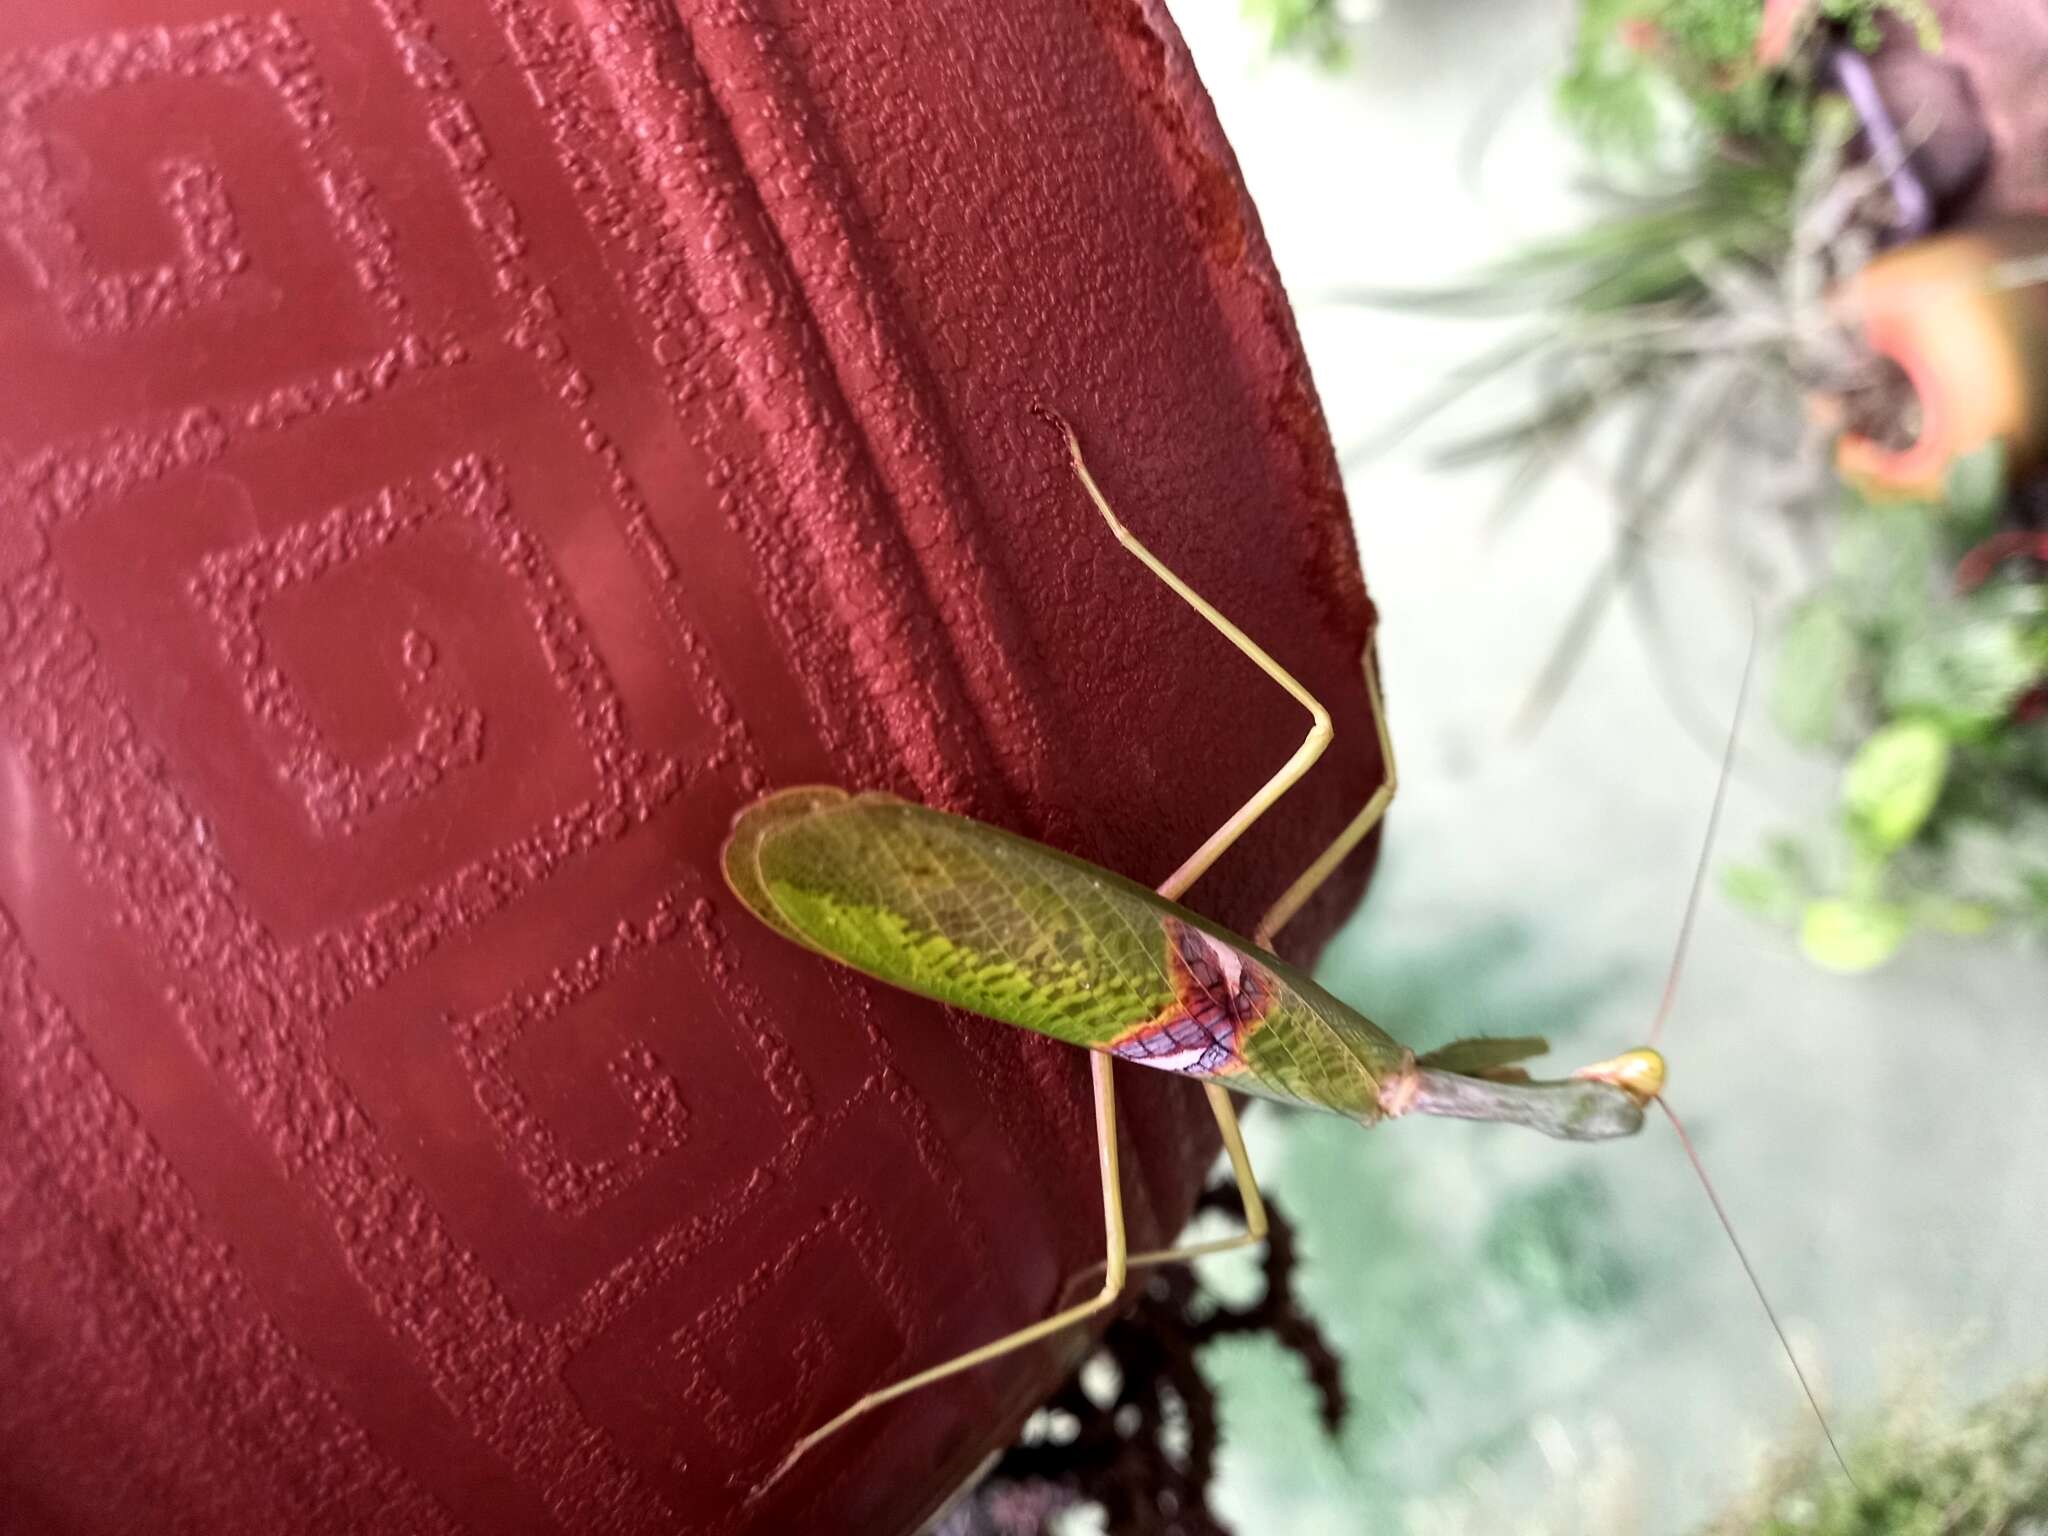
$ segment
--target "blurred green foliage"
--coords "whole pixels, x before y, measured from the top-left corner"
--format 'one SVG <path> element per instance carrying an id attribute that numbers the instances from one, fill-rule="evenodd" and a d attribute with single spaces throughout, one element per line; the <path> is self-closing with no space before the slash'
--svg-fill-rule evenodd
<path id="1" fill-rule="evenodd" d="M 1463 400 L 1504 380 L 1531 380 L 1535 399 L 1514 414 L 1432 450 L 1431 463 L 1446 469 L 1504 460 L 1510 465 L 1503 511 L 1526 503 L 1544 477 L 1572 458 L 1603 424 L 1619 420 L 1632 460 L 1617 484 L 1629 504 L 1667 504 L 1712 434 L 1698 381 L 1732 362 L 1786 374 L 1798 331 L 1775 312 L 1769 293 L 1793 245 L 1803 164 L 1787 157 L 1712 157 L 1652 194 L 1605 190 L 1601 216 L 1578 229 L 1530 243 L 1458 284 L 1426 291 L 1351 290 L 1345 297 L 1378 307 L 1475 319 L 1528 315 L 1531 319 L 1503 342 L 1467 362 L 1346 458 L 1367 457 L 1387 450 Z M 1747 311 L 1732 296 L 1737 289 L 1757 296 Z"/>
<path id="2" fill-rule="evenodd" d="M 1345 17 L 1337 0 L 1242 0 L 1243 15 L 1263 33 L 1267 50 L 1277 53 L 1290 53 L 1308 57 L 1330 69 L 1340 68 L 1349 62 L 1350 50 Z"/>
<path id="3" fill-rule="evenodd" d="M 1549 1301 L 1588 1315 L 1610 1314 L 1633 1299 L 1640 1289 L 1639 1273 L 1624 1245 L 1626 1229 L 1605 1186 L 1585 1170 L 1574 1170 L 1534 1186 L 1509 1192 L 1493 1210 L 1480 1247 L 1487 1265 L 1534 1302 Z"/>
<path id="4" fill-rule="evenodd" d="M 1203 1356 L 1219 1384 L 1225 1451 L 1257 1470 L 1258 1506 L 1234 1523 L 1243 1532 L 1291 1530 L 1290 1516 L 1339 1495 L 1362 1530 L 1396 1529 L 1400 1504 L 1417 1493 L 1423 1470 L 1495 1454 L 1521 1440 L 1520 1402 L 1532 1357 L 1548 1359 L 1550 1385 L 1592 1365 L 1573 1348 L 1582 1327 L 1620 1328 L 1644 1296 L 1669 1283 L 1670 1252 L 1628 1225 L 1601 1177 L 1564 1146 L 1529 1146 L 1482 1126 L 1432 1124 L 1429 1134 L 1374 1136 L 1333 1117 L 1301 1116 L 1287 1122 L 1283 1156 L 1261 1165 L 1262 1177 L 1294 1213 L 1302 1263 L 1298 1292 L 1341 1357 L 1351 1409 L 1337 1443 L 1322 1433 L 1297 1360 L 1265 1340 L 1217 1340 Z M 1524 928 L 1478 917 L 1451 939 L 1407 943 L 1368 923 L 1329 952 L 1319 978 L 1346 995 L 1369 996 L 1381 1018 L 1436 1022 L 1440 1032 L 1543 1033 L 1557 1047 L 1599 1015 L 1602 1000 L 1637 979 L 1622 969 L 1564 970 Z M 1398 904 L 1409 870 L 1383 868 L 1378 899 Z M 1443 1042 L 1416 1036 L 1419 1050 Z"/>
<path id="5" fill-rule="evenodd" d="M 2048 588 L 2021 558 L 1990 567 L 1979 584 L 1952 574 L 1998 527 L 2004 471 L 1995 446 L 1957 464 L 1941 504 L 1876 505 L 1849 498 L 1838 515 L 1832 572 L 1794 612 L 1783 632 L 1771 699 L 1777 724 L 1798 743 L 1847 755 L 1834 832 L 1817 844 L 1781 840 L 1758 862 L 1731 871 L 1726 887 L 1740 902 L 1769 917 L 1797 922 L 1808 955 L 1828 968 L 1853 973 L 1881 964 L 1918 928 L 1966 936 L 2009 924 L 2048 935 L 2048 726 L 2034 706 L 2048 673 Z"/>
<path id="6" fill-rule="evenodd" d="M 1813 93 L 1801 82 L 1753 63 L 1765 8 L 1754 0 L 1582 0 L 1568 71 L 1558 89 L 1564 114 L 1596 149 L 1641 153 L 1656 148 L 1674 105 L 1684 105 L 1707 140 L 1799 151 L 1810 141 Z M 1817 17 L 1842 24 L 1852 45 L 1868 50 L 1879 44 L 1882 17 L 1893 16 L 1912 29 L 1925 49 L 1939 46 L 1939 28 L 1928 0 L 1819 0 L 1812 8 Z"/>
<path id="7" fill-rule="evenodd" d="M 1925 1383 L 1896 1396 L 1885 1423 L 1855 1438 L 1846 1450 L 1858 1487 L 1848 1488 L 1831 1462 L 1803 1454 L 1785 1457 L 1768 1471 L 1755 1492 L 1703 1531 L 1702 1536 L 1940 1536 L 1966 1532 L 2013 1536 L 2048 1529 L 2048 1377 L 2022 1383 L 1954 1417 L 1930 1407 L 1931 1390 Z"/>

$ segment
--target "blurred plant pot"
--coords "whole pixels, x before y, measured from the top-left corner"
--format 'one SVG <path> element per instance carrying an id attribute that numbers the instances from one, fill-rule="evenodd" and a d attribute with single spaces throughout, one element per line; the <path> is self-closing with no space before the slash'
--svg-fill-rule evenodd
<path id="1" fill-rule="evenodd" d="M 1838 310 L 1874 353 L 1898 367 L 1910 394 L 1888 409 L 1892 431 L 1846 430 L 1837 444 L 1837 467 L 1845 479 L 1872 497 L 1930 499 L 1940 496 L 1946 472 L 1957 460 L 1997 439 L 2006 443 L 2008 468 L 2015 479 L 2041 466 L 2048 450 L 2048 216 L 2014 216 L 1944 233 L 1883 253 L 1854 275 L 1837 298 Z"/>
<path id="2" fill-rule="evenodd" d="M 10 1530 L 349 1533 L 907 1530 L 1012 1431 L 1083 1341 L 1023 1355 L 872 1417 L 752 1507 L 741 1496 L 802 1431 L 866 1390 L 1041 1315 L 1101 1247 L 1084 1066 L 1061 1048 L 860 984 L 752 924 L 722 890 L 715 855 L 736 807 L 773 784 L 881 786 L 1016 827 L 1149 881 L 1170 871 L 1300 740 L 1301 712 L 1132 564 L 1089 511 L 1031 403 L 1063 408 L 1128 522 L 1332 705 L 1336 749 L 1191 899 L 1244 928 L 1379 782 L 1358 659 L 1371 621 L 1324 423 L 1256 218 L 1176 32 L 1158 4 L 693 5 L 588 11 L 565 0 L 389 0 L 193 22 L 160 0 L 93 0 L 0 11 L 0 1210 L 0 1474 Z M 1201 1097 L 1161 1074 L 1124 1074 L 1132 1241 L 1151 1246 L 1182 1222 L 1214 1149 Z M 1363 861 L 1285 937 L 1304 959 L 1359 894 Z"/>

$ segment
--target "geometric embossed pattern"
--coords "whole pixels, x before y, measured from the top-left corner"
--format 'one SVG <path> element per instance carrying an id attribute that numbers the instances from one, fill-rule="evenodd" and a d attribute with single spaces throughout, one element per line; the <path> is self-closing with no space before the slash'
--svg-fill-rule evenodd
<path id="1" fill-rule="evenodd" d="M 769 786 L 815 780 L 884 788 L 991 817 L 1155 880 L 1266 775 L 1299 733 L 1294 705 L 1212 655 L 1198 621 L 1130 576 L 1024 412 L 1043 397 L 1080 419 L 1130 518 L 1199 583 L 1229 574 L 1231 603 L 1339 715 L 1337 750 L 1202 899 L 1241 926 L 1378 781 L 1355 662 L 1369 622 L 1321 422 L 1263 245 L 1171 26 L 1150 2 L 1101 23 L 1087 5 L 893 7 L 511 0 L 320 0 L 253 17 L 171 0 L 0 9 L 0 1143 L 0 1483 L 10 1532 L 715 1532 L 907 1529 L 1002 1437 L 1072 1348 L 1029 1352 L 874 1416 L 756 1505 L 742 1495 L 798 1434 L 868 1388 L 1041 1314 L 1099 1250 L 1084 1074 L 1066 1051 L 857 982 L 761 929 L 724 891 L 716 855 L 735 810 Z M 1136 1242 L 1166 1238 L 1212 1150 L 1199 1097 L 1126 1078 L 1127 1194 Z M 1219 669 L 1200 690 L 1175 686 L 1190 654 Z"/>
<path id="2" fill-rule="evenodd" d="M 310 818 L 321 828 L 343 827 L 384 807 L 418 797 L 481 755 L 485 724 L 483 715 L 435 677 L 440 649 L 431 635 L 409 628 L 402 638 L 408 700 L 414 714 L 407 740 L 363 767 L 348 762 L 324 739 L 305 699 L 270 653 L 260 625 L 263 607 L 452 519 L 474 526 L 476 542 L 527 589 L 520 595 L 551 654 L 563 658 L 556 675 L 566 693 L 580 684 L 588 695 L 597 676 L 587 656 L 574 658 L 575 633 L 557 584 L 537 580 L 539 560 L 531 538 L 508 521 L 505 491 L 489 463 L 466 458 L 429 477 L 425 484 L 403 484 L 294 528 L 280 539 L 253 542 L 207 558 L 192 584 L 195 597 L 217 627 L 218 642 L 246 706 L 272 740 L 280 771 L 303 793 Z M 582 698 L 579 722 L 594 749 L 617 734 L 615 700 Z"/>

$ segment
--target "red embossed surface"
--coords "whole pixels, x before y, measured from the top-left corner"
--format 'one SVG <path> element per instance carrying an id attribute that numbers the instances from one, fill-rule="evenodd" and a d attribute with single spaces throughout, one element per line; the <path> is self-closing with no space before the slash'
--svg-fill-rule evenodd
<path id="1" fill-rule="evenodd" d="M 866 1389 L 1040 1315 L 1101 1248 L 1083 1064 L 1062 1048 L 856 983 L 753 925 L 717 881 L 715 852 L 735 809 L 768 786 L 816 780 L 886 788 L 1003 823 L 1156 881 L 1293 748 L 1301 713 L 1113 546 L 1027 407 L 1042 399 L 1073 417 L 1128 521 L 1331 702 L 1340 732 L 1325 766 L 1193 895 L 1196 906 L 1245 926 L 1378 782 L 1357 657 L 1370 622 L 1323 423 L 1255 218 L 1171 23 L 1151 0 L 873 5 L 863 0 L 318 0 L 252 15 L 189 0 L 23 0 L 0 11 L 0 1520 L 11 1532 L 710 1532 L 905 1529 L 1003 1437 L 1072 1351 L 1048 1348 L 905 1402 L 831 1444 L 757 1507 L 737 1496 L 800 1432 Z M 1160 1075 L 1125 1071 L 1127 1198 L 1140 1244 L 1177 1227 L 1214 1145 L 1199 1094 Z M 1358 870 L 1288 936 L 1305 953 L 1358 891 Z"/>

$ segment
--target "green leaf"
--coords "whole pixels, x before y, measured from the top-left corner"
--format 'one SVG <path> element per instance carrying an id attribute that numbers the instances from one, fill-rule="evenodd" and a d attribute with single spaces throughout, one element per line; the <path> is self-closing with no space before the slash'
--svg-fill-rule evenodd
<path id="1" fill-rule="evenodd" d="M 1976 937 L 1985 934 L 1997 925 L 2000 915 L 1998 908 L 1987 902 L 1962 900 L 1936 896 L 1914 903 L 1911 916 L 1917 925 L 1956 937 Z"/>
<path id="2" fill-rule="evenodd" d="M 1846 850 L 1847 860 L 1836 894 L 1855 901 L 1882 900 L 1892 874 L 1891 850 L 1879 845 L 1873 836 L 1859 831 L 1852 822 Z"/>
<path id="3" fill-rule="evenodd" d="M 2003 582 L 1988 586 L 1939 616 L 1939 621 L 1903 638 L 1885 669 L 1882 694 L 1892 713 L 1922 715 L 1942 722 L 1952 734 L 1976 739 L 2003 728 L 2016 701 L 2036 683 L 2048 659 L 2048 591 L 2031 582 Z"/>
<path id="4" fill-rule="evenodd" d="M 1802 922 L 1801 945 L 1810 959 L 1824 968 L 1848 975 L 1867 971 L 1881 965 L 1895 953 L 1910 929 L 1909 917 L 1903 908 L 1887 902 L 1828 899 L 1808 904 Z"/>
<path id="5" fill-rule="evenodd" d="M 1724 876 L 1724 888 L 1730 897 L 1753 912 L 1774 921 L 1791 922 L 1797 919 L 1805 904 L 1815 896 L 1819 883 L 1806 848 L 1790 837 L 1778 836 L 1768 841 L 1762 863 L 1732 867 Z"/>
<path id="6" fill-rule="evenodd" d="M 1884 851 L 1901 847 L 1919 832 L 1938 801 L 1952 755 L 1948 735 L 1938 724 L 1922 719 L 1896 721 L 1871 734 L 1852 759 L 1843 779 L 1842 796 L 1853 831 L 1873 847 Z"/>
<path id="7" fill-rule="evenodd" d="M 1846 25 L 1855 46 L 1867 52 L 1875 50 L 1884 41 L 1879 22 L 1886 16 L 1894 18 L 1912 31 L 1916 45 L 1924 52 L 1938 52 L 1942 46 L 1942 31 L 1938 17 L 1928 0 L 1821 0 L 1819 8 L 1824 15 Z"/>
<path id="8" fill-rule="evenodd" d="M 1782 730 L 1796 741 L 1815 746 L 1828 745 L 1836 736 L 1857 652 L 1855 634 L 1841 605 L 1824 595 L 1805 602 L 1795 613 L 1783 632 L 1771 698 L 1771 712 Z"/>
<path id="9" fill-rule="evenodd" d="M 1953 462 L 1944 477 L 1943 500 L 1960 542 L 1970 546 L 1990 534 L 2003 515 L 2008 481 L 2008 454 L 2003 440 L 1994 440 Z"/>
<path id="10" fill-rule="evenodd" d="M 1349 62 L 1350 52 L 1345 34 L 1343 17 L 1335 0 L 1243 0 L 1242 10 L 1245 18 L 1265 34 L 1266 47 L 1273 53 L 1293 52 L 1309 57 L 1326 69 L 1340 69 Z"/>
<path id="11" fill-rule="evenodd" d="M 2021 911 L 2038 899 L 2029 889 L 2035 885 L 2048 892 L 2048 808 L 2037 804 L 1987 806 L 1987 813 L 1943 820 L 1941 886 L 1968 902 L 1993 906 L 2004 912 Z"/>
<path id="12" fill-rule="evenodd" d="M 1854 623 L 1889 633 L 1922 623 L 1932 601 L 1938 550 L 1934 521 L 1925 507 L 1917 504 L 1855 505 L 1846 508 L 1837 523 L 1835 558 L 1836 588 L 1848 618 Z"/>
<path id="13" fill-rule="evenodd" d="M 1722 878 L 1723 888 L 1728 897 L 1757 916 L 1777 922 L 1789 921 L 1798 915 L 1803 904 L 1801 890 L 1779 870 L 1762 865 L 1733 865 L 1725 871 Z"/>

